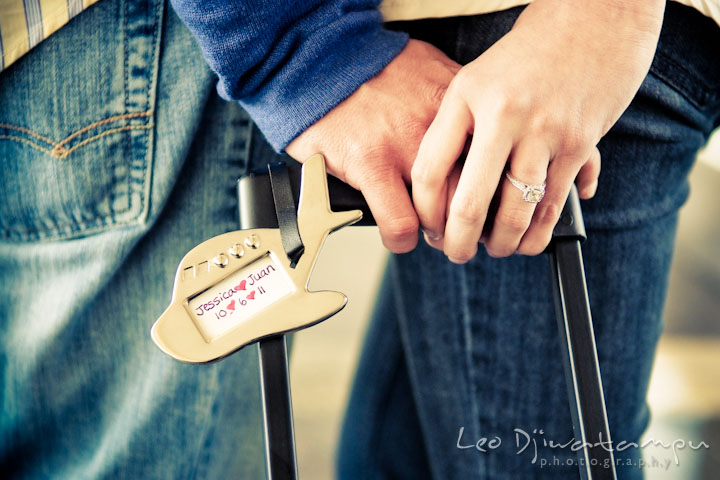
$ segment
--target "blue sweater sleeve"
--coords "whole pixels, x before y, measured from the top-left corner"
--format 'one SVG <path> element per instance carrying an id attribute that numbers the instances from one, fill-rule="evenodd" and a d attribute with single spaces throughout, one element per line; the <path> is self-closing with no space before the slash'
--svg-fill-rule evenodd
<path id="1" fill-rule="evenodd" d="M 293 139 L 352 93 L 364 82 L 376 74 L 400 52 L 407 41 L 407 34 L 384 30 L 377 6 L 380 0 L 172 0 L 174 9 L 196 37 L 207 61 L 219 77 L 218 92 L 225 99 L 239 102 L 248 112 L 274 148 L 280 152 Z"/>

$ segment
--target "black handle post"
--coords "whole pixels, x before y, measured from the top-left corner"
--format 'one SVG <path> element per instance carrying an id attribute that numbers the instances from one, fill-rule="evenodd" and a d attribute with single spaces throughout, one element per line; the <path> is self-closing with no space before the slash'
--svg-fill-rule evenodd
<path id="1" fill-rule="evenodd" d="M 286 340 L 285 335 L 277 335 L 258 341 L 261 386 L 263 401 L 263 413 L 268 480 L 276 480 L 297 479 L 297 467 L 292 410 Z"/>
<path id="2" fill-rule="evenodd" d="M 554 300 L 573 427 L 575 441 L 583 441 L 583 448 L 578 450 L 577 461 L 581 480 L 616 480 L 616 472 L 598 359 L 580 244 L 586 237 L 577 191 L 574 186 L 553 233 L 553 241 L 548 249 L 553 275 Z"/>
<path id="3" fill-rule="evenodd" d="M 258 353 L 259 357 L 265 443 L 268 480 L 294 480 L 298 479 L 289 373 L 286 339 L 285 335 L 275 335 L 258 341 Z M 264 228 L 277 228 L 278 224 L 272 198 L 272 193 L 269 182 L 269 177 L 265 176 L 267 183 L 266 188 L 260 188 L 263 184 L 252 184 L 239 179 L 238 186 L 239 223 L 241 229 Z"/>
<path id="4" fill-rule="evenodd" d="M 554 295 L 570 408 L 576 440 L 583 442 L 583 448 L 578 450 L 578 466 L 582 480 L 616 480 L 616 472 L 590 309 L 580 244 L 586 237 L 577 189 L 573 188 L 554 231 L 552 241 L 547 250 L 552 266 Z M 296 478 L 296 472 L 291 407 L 284 336 L 259 342 L 263 384 L 265 429 L 271 480 Z M 278 228 L 269 176 L 254 174 L 238 181 L 241 228 Z M 360 225 L 373 225 L 373 220 L 360 192 L 329 176 L 329 190 L 332 209 L 336 211 L 362 209 L 365 215 Z M 290 168 L 290 178 L 297 201 L 300 176 L 299 169 Z"/>

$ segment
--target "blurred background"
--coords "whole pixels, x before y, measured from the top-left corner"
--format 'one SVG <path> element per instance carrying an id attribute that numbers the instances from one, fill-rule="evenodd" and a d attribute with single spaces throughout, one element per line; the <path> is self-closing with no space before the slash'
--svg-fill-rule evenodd
<path id="1" fill-rule="evenodd" d="M 720 132 L 716 132 L 708 147 L 700 154 L 691 176 L 691 196 L 681 213 L 669 294 L 665 311 L 666 332 L 660 343 L 650 388 L 649 401 L 653 417 L 645 438 L 670 443 L 676 440 L 704 441 L 711 448 L 695 450 L 677 447 L 679 461 L 676 465 L 671 450 L 659 446 L 642 449 L 648 463 L 655 459 L 664 465 L 646 468 L 646 480 L 716 480 L 720 474 L 720 196 Z M 330 236 L 311 280 L 311 289 L 327 288 L 344 292 L 349 298 L 348 306 L 339 314 L 325 322 L 296 334 L 290 364 L 300 478 L 319 480 L 333 479 L 333 460 L 342 418 L 361 344 L 387 258 L 376 228 L 356 227 L 340 231 Z M 673 460 L 666 470 L 664 463 Z"/>

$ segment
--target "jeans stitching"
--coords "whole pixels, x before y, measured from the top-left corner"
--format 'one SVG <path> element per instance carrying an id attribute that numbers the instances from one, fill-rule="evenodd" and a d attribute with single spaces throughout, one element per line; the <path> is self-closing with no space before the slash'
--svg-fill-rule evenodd
<path id="1" fill-rule="evenodd" d="M 155 0 L 154 2 L 148 2 L 147 9 L 154 8 L 154 14 L 152 17 L 152 35 L 150 64 L 154 67 L 147 72 L 146 102 L 145 106 L 150 113 L 154 111 L 154 103 L 151 108 L 151 101 L 156 99 L 157 97 L 151 95 L 157 86 L 159 67 L 159 55 L 161 36 L 160 26 L 164 24 L 166 3 L 162 1 Z M 150 191 L 152 184 L 152 166 L 155 157 L 154 146 L 154 130 L 148 128 L 149 131 L 146 140 L 145 160 L 142 167 L 143 175 L 146 182 L 143 188 L 139 190 L 140 200 L 143 209 L 140 215 L 142 217 L 147 215 L 150 209 L 149 203 L 146 198 L 150 196 Z M 127 205 L 130 209 L 130 198 Z M 151 121 L 150 128 L 154 126 Z"/>
<path id="2" fill-rule="evenodd" d="M 45 142 L 54 146 L 58 143 L 33 131 L 29 129 L 22 127 L 4 123 L 0 123 L 0 128 L 5 128 L 11 130 L 15 130 L 30 135 L 39 139 Z M 16 138 L 22 138 L 21 136 Z"/>
<path id="3" fill-rule="evenodd" d="M 108 196 L 110 213 L 92 212 L 87 216 L 77 217 L 74 213 L 67 219 L 56 218 L 27 224 L 7 225 L 0 221 L 0 237 L 22 240 L 52 238 L 60 239 L 71 237 L 80 232 L 87 234 L 111 225 L 128 225 L 132 214 L 135 221 L 140 220 L 147 209 L 145 189 L 135 184 L 141 178 L 143 182 L 149 181 L 148 152 L 150 140 L 146 132 L 151 132 L 155 125 L 153 121 L 154 109 L 150 101 L 154 91 L 153 73 L 157 73 L 159 34 L 158 22 L 162 15 L 159 1 L 147 1 L 138 9 L 139 21 L 151 27 L 150 36 L 143 34 L 144 40 L 138 49 L 150 68 L 139 80 L 144 83 L 146 104 L 131 107 L 131 81 L 136 78 L 130 68 L 130 58 L 135 34 L 129 21 L 133 4 L 126 0 L 118 2 L 117 15 L 123 27 L 124 75 L 124 87 L 123 92 L 124 108 L 117 114 L 95 121 L 72 131 L 59 142 L 23 126 L 0 123 L 0 139 L 20 143 L 58 159 L 64 159 L 75 151 L 102 138 L 125 132 L 127 152 L 142 151 L 141 157 L 131 161 L 126 170 L 126 179 L 118 178 L 115 170 L 109 173 L 112 178 L 112 186 L 124 182 L 128 188 L 117 193 L 127 197 L 127 203 L 113 195 Z M 133 139 L 141 141 L 137 145 Z"/>
<path id="4" fill-rule="evenodd" d="M 56 145 L 55 149 L 64 149 L 63 145 L 67 144 L 74 138 L 96 127 L 104 125 L 123 119 L 128 119 L 142 117 L 146 117 L 152 115 L 152 110 L 142 112 L 128 113 L 114 116 L 92 123 L 70 135 Z M 78 145 L 70 149 L 69 151 L 74 150 Z"/>
<path id="5" fill-rule="evenodd" d="M 28 139 L 19 136 L 11 135 L 0 135 L 0 140 L 11 140 L 20 142 L 26 144 L 31 147 L 39 150 L 49 155 L 54 156 L 52 151 L 48 149 L 44 148 Z"/>
<path id="6" fill-rule="evenodd" d="M 658 50 L 656 57 L 669 64 L 674 68 L 678 69 L 686 78 L 690 79 L 691 84 L 697 86 L 699 83 L 699 88 L 691 92 L 686 85 L 672 75 L 668 75 L 654 60 L 649 72 L 672 88 L 688 101 L 698 108 L 705 108 L 713 101 L 717 98 L 718 92 L 705 82 L 671 57 Z"/>
<path id="7" fill-rule="evenodd" d="M 129 8 L 129 2 L 127 1 L 122 2 L 122 31 L 124 32 L 123 39 L 123 79 L 124 103 L 126 111 L 127 111 L 129 104 L 129 87 L 130 77 L 128 63 L 129 65 L 129 30 L 128 26 Z"/>
<path id="8" fill-rule="evenodd" d="M 102 133 L 89 138 L 82 141 L 77 144 L 69 149 L 62 151 L 64 152 L 56 157 L 63 158 L 76 149 L 93 141 L 114 133 L 117 133 L 123 131 L 149 129 L 155 125 L 152 123 L 148 123 L 150 124 L 144 125 L 128 126 L 120 127 L 108 130 Z"/>
<path id="9" fill-rule="evenodd" d="M 712 85 L 708 84 L 704 79 L 700 77 L 692 71 L 669 55 L 665 53 L 661 50 L 657 50 L 657 55 L 662 57 L 683 72 L 697 83 L 701 84 L 702 88 L 706 93 L 715 89 Z"/>
<path id="10" fill-rule="evenodd" d="M 130 55 L 130 39 L 131 33 L 128 26 L 129 22 L 130 10 L 129 1 L 122 1 L 118 8 L 122 10 L 119 15 L 122 20 L 123 42 L 123 97 L 125 112 L 129 110 L 129 99 L 130 95 L 129 91 L 130 77 L 129 59 Z M 127 169 L 124 180 L 128 186 L 128 189 L 132 188 L 131 173 L 134 168 L 134 162 L 132 162 L 130 168 Z M 129 134 L 124 140 L 128 152 L 132 153 L 132 142 Z M 126 195 L 127 201 L 126 209 L 130 210 L 132 203 L 132 194 Z M 115 202 L 118 194 L 114 188 L 110 194 L 111 201 Z M 114 184 L 118 184 L 121 180 L 116 172 L 113 173 Z"/>
<path id="11" fill-rule="evenodd" d="M 142 130 L 151 130 L 154 126 L 154 121 L 144 125 L 128 125 L 109 129 L 81 141 L 69 148 L 64 148 L 62 145 L 82 134 L 98 126 L 108 125 L 123 119 L 148 117 L 154 112 L 150 110 L 146 112 L 140 112 L 113 116 L 90 124 L 78 130 L 60 142 L 53 141 L 26 128 L 0 123 L 0 127 L 24 133 L 40 139 L 55 147 L 51 150 L 30 139 L 15 135 L 0 135 L 0 140 L 5 139 L 22 143 L 58 159 L 64 159 L 74 151 L 88 144 L 107 136 L 125 131 Z M 133 209 L 130 201 L 125 209 L 114 210 L 110 216 L 97 216 L 79 223 L 72 222 L 58 223 L 51 228 L 40 229 L 36 228 L 8 228 L 4 224 L 0 230 L 2 238 L 12 238 L 27 239 L 32 237 L 39 238 L 63 238 L 81 231 L 88 231 L 108 225 L 117 223 L 117 215 L 122 215 Z"/>
<path id="12" fill-rule="evenodd" d="M 0 135 L 0 139 L 14 140 L 28 145 L 50 155 L 55 158 L 65 158 L 73 151 L 82 146 L 110 134 L 128 130 L 147 129 L 152 128 L 153 123 L 151 122 L 145 125 L 128 125 L 107 130 L 101 133 L 88 138 L 69 148 L 63 147 L 73 139 L 84 133 L 94 128 L 116 122 L 120 120 L 147 117 L 153 114 L 153 110 L 149 110 L 144 112 L 138 112 L 116 115 L 90 124 L 74 132 L 70 135 L 58 142 L 37 133 L 27 128 L 4 123 L 0 123 L 0 128 L 22 132 L 39 139 L 53 146 L 52 150 L 45 148 L 29 139 L 15 135 Z"/>

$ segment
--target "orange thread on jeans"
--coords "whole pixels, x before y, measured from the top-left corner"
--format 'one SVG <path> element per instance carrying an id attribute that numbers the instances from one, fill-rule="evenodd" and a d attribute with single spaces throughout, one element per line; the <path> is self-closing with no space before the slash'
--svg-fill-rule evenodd
<path id="1" fill-rule="evenodd" d="M 0 123 L 0 128 L 4 128 L 21 132 L 25 133 L 44 141 L 54 146 L 58 143 L 48 138 L 38 134 L 26 128 L 2 123 Z M 2 138 L 20 138 L 22 137 L 4 136 Z"/>
<path id="2" fill-rule="evenodd" d="M 102 133 L 86 139 L 82 141 L 67 150 L 59 145 L 57 145 L 50 154 L 58 158 L 64 158 L 73 151 L 82 146 L 93 141 L 111 134 L 123 131 L 147 129 L 153 128 L 154 124 L 145 125 L 129 126 L 120 127 L 108 130 Z"/>
<path id="3" fill-rule="evenodd" d="M 74 132 L 59 142 L 54 141 L 33 131 L 23 127 L 0 123 L 0 128 L 4 128 L 24 133 L 43 141 L 48 144 L 53 146 L 52 150 L 47 149 L 28 139 L 14 135 L 0 135 L 0 139 L 15 140 L 47 153 L 56 158 L 64 158 L 78 148 L 102 137 L 118 132 L 131 130 L 148 129 L 152 127 L 152 124 L 146 125 L 120 127 L 108 130 L 100 134 L 88 138 L 69 148 L 64 148 L 71 140 L 88 131 L 94 128 L 121 120 L 126 119 L 145 117 L 152 115 L 153 111 L 149 110 L 144 112 L 138 112 L 116 115 L 90 124 Z"/>
<path id="4" fill-rule="evenodd" d="M 129 113 L 115 116 L 102 120 L 92 123 L 75 132 L 64 139 L 57 144 L 56 148 L 64 145 L 74 138 L 91 129 L 99 126 L 114 122 L 115 121 L 123 119 L 128 119 L 148 116 L 152 114 L 152 110 L 148 111 L 135 113 Z"/>
<path id="5" fill-rule="evenodd" d="M 39 150 L 52 156 L 57 156 L 50 150 L 42 147 L 36 143 L 22 137 L 15 136 L 9 135 L 0 135 L 0 139 L 5 139 L 12 140 L 27 144 L 31 147 Z"/>

